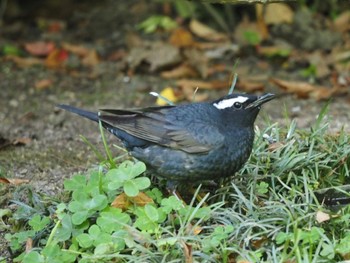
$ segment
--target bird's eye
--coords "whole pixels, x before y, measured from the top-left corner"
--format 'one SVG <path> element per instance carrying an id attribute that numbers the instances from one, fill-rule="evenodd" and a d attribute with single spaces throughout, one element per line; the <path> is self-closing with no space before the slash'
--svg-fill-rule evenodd
<path id="1" fill-rule="evenodd" d="M 235 107 L 233 108 L 240 109 L 242 108 L 242 103 L 238 102 L 235 102 L 233 106 Z"/>

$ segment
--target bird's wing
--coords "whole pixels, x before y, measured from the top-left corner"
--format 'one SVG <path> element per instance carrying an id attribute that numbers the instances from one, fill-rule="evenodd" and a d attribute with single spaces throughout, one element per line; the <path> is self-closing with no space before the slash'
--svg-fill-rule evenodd
<path id="1" fill-rule="evenodd" d="M 219 142 L 223 142 L 223 135 L 215 127 L 206 125 L 196 125 L 201 131 L 202 136 L 194 132 L 188 122 L 180 125 L 176 122 L 172 121 L 167 114 L 172 107 L 173 106 L 166 106 L 164 107 L 157 107 L 138 110 L 102 110 L 105 112 L 110 114 L 101 114 L 99 118 L 104 123 L 114 127 L 140 139 L 161 145 L 167 147 L 180 150 L 191 153 L 206 153 L 211 149 L 213 145 L 217 145 Z M 205 135 L 210 132 L 212 138 L 210 142 L 205 139 Z"/>

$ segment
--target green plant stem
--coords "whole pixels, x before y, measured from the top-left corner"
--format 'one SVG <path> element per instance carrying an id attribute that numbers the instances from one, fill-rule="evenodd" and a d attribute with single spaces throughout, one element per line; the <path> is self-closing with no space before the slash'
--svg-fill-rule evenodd
<path id="1" fill-rule="evenodd" d="M 115 168 L 116 166 L 114 160 L 113 162 L 113 158 L 110 150 L 107 144 L 106 138 L 105 137 L 104 130 L 102 124 L 101 120 L 100 122 L 99 120 L 99 127 L 101 135 L 101 136 L 105 151 L 106 151 L 107 157 L 110 164 L 111 168 Z"/>
<path id="2" fill-rule="evenodd" d="M 58 220 L 55 225 L 51 232 L 49 237 L 48 239 L 45 247 L 47 247 L 51 245 L 53 238 L 56 233 L 58 228 L 61 223 L 61 220 Z"/>

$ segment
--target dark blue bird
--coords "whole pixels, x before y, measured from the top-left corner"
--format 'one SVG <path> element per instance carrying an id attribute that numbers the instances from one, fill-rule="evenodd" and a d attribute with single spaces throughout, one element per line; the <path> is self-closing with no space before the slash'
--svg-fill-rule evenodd
<path id="1" fill-rule="evenodd" d="M 101 121 L 103 127 L 120 139 L 128 151 L 132 156 L 145 163 L 149 171 L 168 180 L 168 185 L 175 185 L 179 183 L 196 182 L 204 180 L 215 180 L 231 176 L 242 167 L 251 154 L 254 138 L 254 123 L 262 104 L 274 98 L 274 94 L 266 94 L 262 96 L 243 94 L 232 94 L 211 102 L 193 103 L 175 106 L 152 107 L 140 109 L 125 110 L 121 109 L 104 109 L 97 113 L 92 112 L 66 105 L 58 105 L 58 107 L 97 122 Z"/>

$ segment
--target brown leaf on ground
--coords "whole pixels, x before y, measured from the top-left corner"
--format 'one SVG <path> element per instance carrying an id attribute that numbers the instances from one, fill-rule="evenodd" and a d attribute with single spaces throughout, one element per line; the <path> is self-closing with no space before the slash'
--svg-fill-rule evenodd
<path id="1" fill-rule="evenodd" d="M 250 80 L 242 79 L 238 79 L 236 86 L 238 89 L 249 93 L 259 91 L 264 91 L 265 87 L 264 83 L 251 81 Z"/>
<path id="2" fill-rule="evenodd" d="M 111 61 L 118 61 L 124 59 L 127 55 L 128 54 L 126 50 L 124 49 L 119 49 L 113 52 L 108 56 L 108 60 Z"/>
<path id="3" fill-rule="evenodd" d="M 260 237 L 262 238 L 258 238 L 251 241 L 252 246 L 256 249 L 260 249 L 269 239 L 265 236 Z"/>
<path id="4" fill-rule="evenodd" d="M 315 90 L 315 86 L 309 83 L 304 82 L 290 81 L 273 78 L 269 80 L 275 84 L 279 87 L 286 91 L 286 92 L 295 94 L 298 98 L 309 98 L 310 93 Z"/>
<path id="5" fill-rule="evenodd" d="M 227 88 L 228 90 L 229 85 L 228 81 L 221 81 L 217 80 L 211 81 L 204 81 L 188 79 L 182 79 L 177 81 L 176 80 L 176 85 L 180 86 L 182 88 L 192 88 L 194 91 L 196 88 L 203 89 L 218 89 Z"/>
<path id="6" fill-rule="evenodd" d="M 136 47 L 140 47 L 144 46 L 144 44 L 145 40 L 140 37 L 139 35 L 132 31 L 126 33 L 125 40 L 126 45 L 129 50 Z"/>
<path id="7" fill-rule="evenodd" d="M 216 49 L 220 48 L 229 44 L 230 44 L 234 46 L 230 49 L 234 49 L 234 51 L 236 51 L 238 50 L 237 45 L 227 42 L 229 41 L 225 41 L 223 42 L 195 42 L 195 44 L 193 46 L 201 50 L 205 50 Z"/>
<path id="8" fill-rule="evenodd" d="M 65 61 L 68 59 L 68 53 L 66 50 L 62 49 L 55 49 L 49 54 L 45 61 L 46 66 L 50 68 L 58 68 L 63 66 Z"/>
<path id="9" fill-rule="evenodd" d="M 121 194 L 117 196 L 111 204 L 111 206 L 115 208 L 119 208 L 123 210 L 125 210 L 129 208 L 131 204 L 131 203 L 125 193 L 121 193 Z"/>
<path id="10" fill-rule="evenodd" d="M 53 83 L 52 79 L 44 79 L 37 81 L 34 85 L 37 90 L 43 90 L 51 87 Z"/>
<path id="11" fill-rule="evenodd" d="M 348 88 L 344 87 L 335 87 L 331 88 L 321 87 L 320 86 L 316 88 L 310 93 L 310 97 L 313 98 L 318 101 L 322 100 L 326 100 L 330 98 L 335 95 L 347 94 L 348 92 Z"/>
<path id="12" fill-rule="evenodd" d="M 20 137 L 22 138 L 18 138 L 12 141 L 12 144 L 16 146 L 20 146 L 29 144 L 32 140 L 30 138 L 26 137 Z"/>
<path id="13" fill-rule="evenodd" d="M 330 88 L 319 86 L 313 85 L 309 83 L 305 82 L 291 81 L 282 80 L 273 78 L 270 81 L 275 84 L 289 93 L 293 93 L 294 94 L 299 98 L 312 98 L 318 101 L 323 100 L 329 99 L 330 98 L 334 95 L 338 95 L 348 93 L 348 90 L 344 87 L 336 87 Z"/>
<path id="14" fill-rule="evenodd" d="M 208 76 L 209 76 L 213 75 L 217 73 L 229 72 L 233 69 L 229 67 L 225 64 L 213 64 L 215 65 L 211 65 L 208 69 Z"/>
<path id="15" fill-rule="evenodd" d="M 198 93 L 198 91 L 197 89 L 193 89 L 193 87 L 181 87 L 181 90 L 184 97 L 187 101 L 194 102 L 200 102 L 205 101 L 208 99 L 209 95 L 206 93 Z"/>
<path id="16" fill-rule="evenodd" d="M 4 58 L 7 60 L 13 61 L 17 66 L 22 67 L 30 67 L 36 65 L 40 65 L 44 64 L 44 60 L 37 58 L 32 57 L 24 58 L 16 56 L 10 55 L 9 55 Z"/>
<path id="17" fill-rule="evenodd" d="M 199 20 L 192 19 L 189 25 L 191 32 L 200 37 L 207 40 L 212 41 L 220 41 L 227 40 L 228 38 L 228 36 L 213 29 L 198 21 Z"/>
<path id="18" fill-rule="evenodd" d="M 193 46 L 194 44 L 194 40 L 192 34 L 187 30 L 183 28 L 178 28 L 174 30 L 170 36 L 169 41 L 169 43 L 177 47 L 186 47 Z"/>
<path id="19" fill-rule="evenodd" d="M 199 72 L 202 78 L 207 78 L 208 74 L 208 59 L 205 55 L 203 51 L 196 48 L 189 48 L 184 51 L 185 58 L 186 57 L 189 64 Z"/>
<path id="20" fill-rule="evenodd" d="M 283 147 L 285 145 L 281 142 L 275 142 L 268 145 L 268 151 L 272 152 Z"/>
<path id="21" fill-rule="evenodd" d="M 135 69 L 143 64 L 149 65 L 149 69 L 152 73 L 163 68 L 169 67 L 177 64 L 181 62 L 182 58 L 180 54 L 179 48 L 173 46 L 167 43 L 161 42 L 155 42 L 150 45 L 146 45 L 139 47 L 132 48 L 127 57 L 127 61 L 131 70 L 135 70 Z"/>
<path id="22" fill-rule="evenodd" d="M 82 60 L 82 64 L 86 66 L 94 66 L 100 63 L 99 55 L 98 55 L 96 50 L 90 50 Z"/>
<path id="23" fill-rule="evenodd" d="M 180 241 L 183 248 L 185 260 L 185 263 L 193 263 L 192 246 L 184 241 Z"/>
<path id="24" fill-rule="evenodd" d="M 55 43 L 51 42 L 40 41 L 36 42 L 26 43 L 24 46 L 26 51 L 32 55 L 37 56 L 46 56 L 52 52 L 55 48 Z"/>
<path id="25" fill-rule="evenodd" d="M 188 63 L 184 63 L 172 69 L 167 71 L 163 71 L 161 74 L 162 77 L 167 79 L 176 78 L 192 77 L 196 77 L 198 76 L 198 72 L 190 65 L 186 64 Z"/>
<path id="26" fill-rule="evenodd" d="M 272 3 L 265 6 L 265 10 L 264 19 L 266 24 L 268 25 L 275 24 L 287 23 L 291 23 L 293 22 L 294 14 L 293 10 L 286 4 L 282 3 Z"/>
<path id="27" fill-rule="evenodd" d="M 90 51 L 91 50 L 82 45 L 78 45 L 72 44 L 65 42 L 61 44 L 62 48 L 71 53 L 79 56 L 84 57 L 88 55 Z"/>
<path id="28" fill-rule="evenodd" d="M 346 11 L 337 16 L 333 22 L 333 26 L 336 31 L 341 32 L 346 32 L 350 30 L 350 11 Z"/>
<path id="29" fill-rule="evenodd" d="M 140 193 L 136 196 L 131 198 L 132 201 L 135 205 L 140 206 L 145 206 L 146 204 L 150 204 L 154 203 L 153 199 L 149 197 L 146 193 L 142 192 L 138 192 Z"/>
<path id="30" fill-rule="evenodd" d="M 2 177 L 0 179 L 0 183 L 4 184 L 17 185 L 28 184 L 30 181 L 27 179 L 10 178 L 6 178 Z"/>

